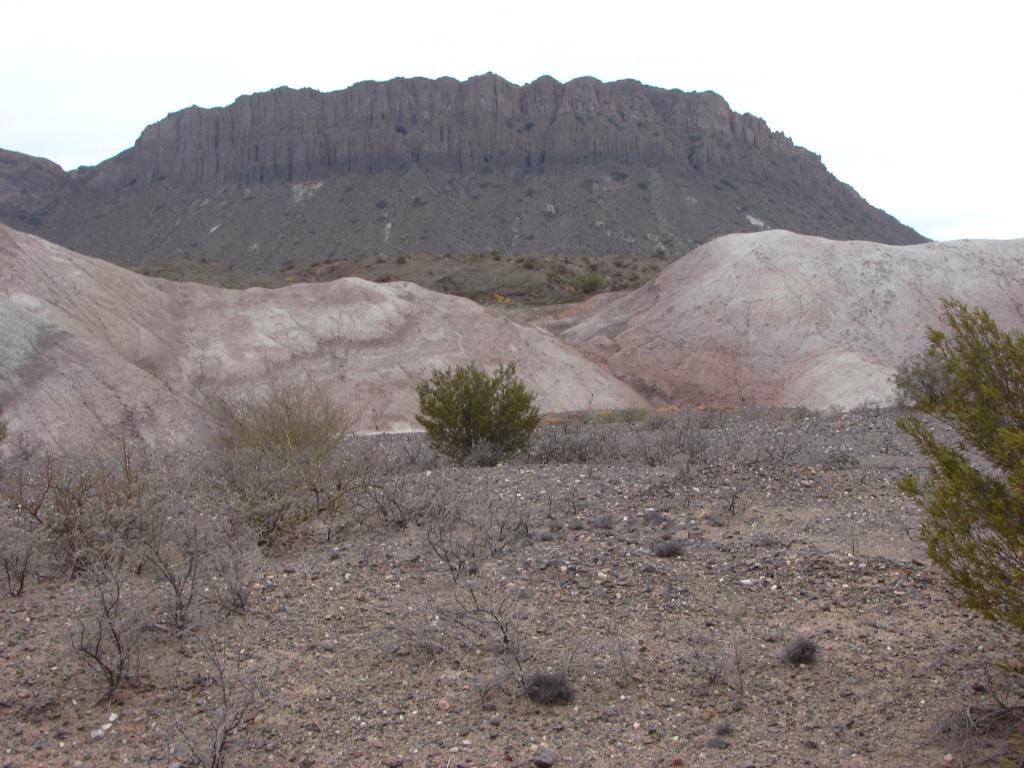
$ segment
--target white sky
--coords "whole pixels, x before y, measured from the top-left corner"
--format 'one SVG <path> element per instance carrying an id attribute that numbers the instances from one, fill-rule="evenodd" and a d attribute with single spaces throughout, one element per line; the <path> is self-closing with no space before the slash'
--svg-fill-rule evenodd
<path id="1" fill-rule="evenodd" d="M 743 2 L 569 2 L 524 0 L 490 5 L 479 2 L 229 2 L 185 0 L 159 4 L 116 0 L 2 0 L 0 14 L 5 29 L 0 54 L 0 147 L 50 158 L 66 168 L 95 164 L 130 146 L 145 126 L 187 105 L 221 106 L 241 95 L 284 85 L 332 90 L 363 80 L 449 75 L 461 79 L 490 70 L 517 84 L 548 74 L 562 81 L 587 74 L 607 81 L 629 77 L 659 87 L 717 91 L 738 111 L 753 113 L 821 157 L 829 169 L 869 200 L 932 239 L 1024 237 L 1024 3 L 1019 0 L 803 2 L 786 0 Z"/>

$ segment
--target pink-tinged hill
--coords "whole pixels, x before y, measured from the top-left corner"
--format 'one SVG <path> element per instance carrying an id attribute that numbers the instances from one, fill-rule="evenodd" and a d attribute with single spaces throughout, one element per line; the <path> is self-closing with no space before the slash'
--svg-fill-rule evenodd
<path id="1" fill-rule="evenodd" d="M 52 447 L 73 452 L 115 439 L 129 411 L 142 438 L 151 445 L 195 446 L 210 436 L 209 406 L 216 398 L 257 395 L 275 382 L 319 387 L 348 409 L 360 430 L 401 430 L 415 427 L 416 398 L 413 386 L 433 369 L 475 361 L 490 367 L 513 359 L 545 411 L 641 406 L 644 398 L 547 332 L 518 324 L 470 301 L 432 292 L 409 283 L 377 284 L 354 278 L 275 289 L 230 290 L 146 277 L 0 226 L 0 399 L 13 432 L 26 434 Z"/>
<path id="2" fill-rule="evenodd" d="M 701 246 L 667 267 L 653 282 L 618 299 L 578 308 L 559 323 L 562 338 L 650 398 L 680 405 L 851 407 L 867 402 L 891 403 L 895 396 L 892 378 L 896 366 L 924 346 L 927 326 L 941 327 L 941 298 L 950 296 L 989 310 L 1005 328 L 1024 328 L 1024 241 L 967 240 L 896 247 L 861 241 L 842 242 L 778 231 L 724 236 Z"/>

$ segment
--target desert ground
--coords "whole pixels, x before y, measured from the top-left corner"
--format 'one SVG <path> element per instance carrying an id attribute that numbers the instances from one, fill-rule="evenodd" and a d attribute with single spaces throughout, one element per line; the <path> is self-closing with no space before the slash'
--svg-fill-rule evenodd
<path id="1" fill-rule="evenodd" d="M 474 766 L 998 766 L 1014 727 L 1004 719 L 1020 702 L 996 665 L 1014 652 L 1013 638 L 965 609 L 922 549 L 917 508 L 894 487 L 901 475 L 925 472 L 925 464 L 896 425 L 898 410 L 870 407 L 841 413 L 788 409 L 589 413 L 548 419 L 524 454 L 492 466 L 454 466 L 430 450 L 421 434 L 349 437 L 314 481 L 331 498 L 309 501 L 306 485 L 277 477 L 242 457 L 201 450 L 164 455 L 135 445 L 100 480 L 95 464 L 59 465 L 40 515 L 56 515 L 75 478 L 91 478 L 75 509 L 108 525 L 36 539 L 22 595 L 0 595 L 0 766 L 26 766 Z M 121 592 L 114 625 L 133 644 L 124 682 L 110 698 L 106 678 L 80 649 L 97 637 L 98 595 L 115 582 Z M 43 483 L 33 459 L 9 454 L 3 474 L 7 517 L 24 520 Z M 191 538 L 167 523 L 169 509 L 194 526 Z M 189 605 L 175 603 L 174 583 L 181 585 Z"/>

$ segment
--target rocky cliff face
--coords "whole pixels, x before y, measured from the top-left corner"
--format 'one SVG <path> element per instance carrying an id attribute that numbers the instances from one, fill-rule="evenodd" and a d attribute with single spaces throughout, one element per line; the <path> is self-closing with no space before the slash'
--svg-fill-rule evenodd
<path id="1" fill-rule="evenodd" d="M 553 168 L 614 164 L 652 167 L 673 165 L 695 174 L 727 169 L 768 182 L 781 165 L 788 175 L 808 185 L 827 186 L 834 183 L 816 157 L 794 145 L 755 116 L 734 114 L 718 94 L 659 90 L 630 81 L 605 84 L 588 77 L 561 84 L 549 77 L 521 87 L 490 74 L 466 81 L 416 79 L 363 83 L 332 93 L 283 88 L 238 99 L 232 106 L 218 109 L 188 108 L 147 128 L 132 149 L 81 175 L 94 185 L 125 186 L 163 181 L 188 186 L 318 180 L 342 174 L 408 170 L 414 167 L 457 173 L 484 173 L 489 169 L 539 172 Z"/>
<path id="2" fill-rule="evenodd" d="M 59 176 L 35 159 L 0 160 L 0 219 L 74 248 L 125 263 L 210 262 L 252 272 L 269 272 L 288 264 L 432 254 L 546 254 L 681 255 L 696 245 L 721 234 L 775 227 L 836 238 L 901 243 L 921 242 L 920 235 L 869 204 L 829 173 L 818 158 L 753 116 L 735 114 L 717 94 L 661 90 L 629 80 L 607 84 L 587 77 L 562 84 L 548 77 L 520 87 L 491 74 L 466 81 L 411 79 L 363 83 L 332 93 L 284 88 L 241 98 L 227 108 L 186 108 L 147 128 L 133 147 L 94 167 Z"/>

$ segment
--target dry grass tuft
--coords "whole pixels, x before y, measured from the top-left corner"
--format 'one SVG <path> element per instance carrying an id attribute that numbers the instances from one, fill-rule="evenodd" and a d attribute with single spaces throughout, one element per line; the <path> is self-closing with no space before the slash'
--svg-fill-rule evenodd
<path id="1" fill-rule="evenodd" d="M 351 427 L 351 420 L 345 411 L 322 392 L 309 387 L 293 385 L 275 385 L 261 398 L 252 397 L 220 401 L 215 410 L 218 447 L 230 450 L 248 449 L 279 459 L 288 459 L 304 455 L 322 459 L 333 452 Z"/>

